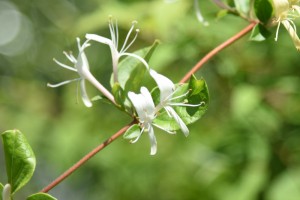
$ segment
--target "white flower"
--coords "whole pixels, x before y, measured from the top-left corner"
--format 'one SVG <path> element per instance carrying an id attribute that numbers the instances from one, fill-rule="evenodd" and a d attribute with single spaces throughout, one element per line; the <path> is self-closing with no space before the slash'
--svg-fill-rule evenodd
<path id="1" fill-rule="evenodd" d="M 163 75 L 159 74 L 155 71 L 150 69 L 150 74 L 153 78 L 157 84 L 160 91 L 160 102 L 158 106 L 157 104 L 156 111 L 157 112 L 163 108 L 165 109 L 169 116 L 174 118 L 174 119 L 180 127 L 185 136 L 188 136 L 189 132 L 189 131 L 186 125 L 176 112 L 172 107 L 173 106 L 198 106 L 202 104 L 196 105 L 182 103 L 178 103 L 172 102 L 174 100 L 182 97 L 186 95 L 186 94 L 181 95 L 176 97 L 172 97 L 175 92 L 175 86 L 173 82 L 169 79 Z"/>
<path id="2" fill-rule="evenodd" d="M 91 73 L 89 69 L 89 64 L 86 56 L 84 52 L 84 49 L 89 46 L 88 40 L 81 46 L 79 37 L 77 39 L 78 47 L 79 51 L 77 59 L 70 53 L 70 54 L 64 52 L 65 56 L 74 64 L 73 68 L 60 62 L 55 59 L 54 60 L 57 64 L 66 69 L 76 72 L 80 77 L 75 79 L 64 81 L 57 84 L 49 84 L 48 82 L 47 86 L 52 87 L 58 87 L 72 82 L 77 81 L 80 83 L 80 89 L 82 100 L 85 105 L 85 106 L 89 107 L 93 106 L 87 94 L 85 84 L 85 80 L 87 80 L 90 82 L 99 90 L 109 99 L 114 103 L 114 98 L 109 91 L 106 90 L 95 78 Z"/>
<path id="3" fill-rule="evenodd" d="M 278 22 L 275 39 L 277 42 L 279 29 L 282 23 L 289 33 L 292 39 L 297 50 L 300 50 L 300 40 L 297 34 L 296 30 L 296 26 L 294 22 L 293 21 L 294 19 L 300 17 L 300 11 L 299 0 L 273 0 L 274 10 L 275 15 L 276 19 L 275 20 L 277 24 Z"/>
<path id="4" fill-rule="evenodd" d="M 134 92 L 130 92 L 129 91 L 128 96 L 136 110 L 138 117 L 141 129 L 140 135 L 133 141 L 133 143 L 137 141 L 144 131 L 147 131 L 150 139 L 151 146 L 151 150 L 150 154 L 152 155 L 156 154 L 157 148 L 157 142 L 154 133 L 152 122 L 155 117 L 155 107 L 150 93 L 147 88 L 143 87 L 142 86 L 140 90 L 141 94 L 135 94 Z"/>
<path id="5" fill-rule="evenodd" d="M 147 63 L 144 59 L 137 55 L 132 53 L 128 53 L 126 52 L 132 44 L 133 44 L 137 37 L 139 32 L 139 28 L 135 30 L 136 33 L 130 43 L 129 39 L 137 23 L 137 21 L 133 21 L 130 29 L 120 50 L 118 50 L 119 36 L 117 21 L 114 25 L 112 18 L 110 18 L 109 21 L 109 26 L 111 37 L 111 39 L 106 38 L 95 34 L 86 34 L 86 38 L 89 40 L 92 40 L 108 45 L 110 48 L 112 56 L 113 71 L 114 77 L 114 82 L 118 82 L 118 78 L 117 67 L 121 56 L 129 56 L 133 57 L 137 59 L 141 62 L 142 62 L 148 69 L 149 67 Z"/>

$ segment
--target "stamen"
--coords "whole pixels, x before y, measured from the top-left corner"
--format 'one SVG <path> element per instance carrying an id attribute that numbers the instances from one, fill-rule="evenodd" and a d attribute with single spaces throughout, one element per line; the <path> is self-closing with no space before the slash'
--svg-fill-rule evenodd
<path id="1" fill-rule="evenodd" d="M 276 31 L 275 40 L 276 42 L 278 39 L 278 34 L 280 26 L 281 23 L 279 21 L 278 23 Z"/>
<path id="2" fill-rule="evenodd" d="M 133 21 L 132 24 L 132 25 L 126 37 L 123 45 L 120 51 L 120 53 L 124 52 L 124 50 L 126 47 L 126 45 L 130 36 L 132 31 L 133 31 L 134 28 L 137 23 L 137 21 Z"/>
<path id="3" fill-rule="evenodd" d="M 129 49 L 127 48 L 131 48 L 130 47 L 135 41 L 138 35 L 138 33 L 141 31 L 138 29 L 136 29 L 136 33 L 133 39 L 129 45 L 123 50 L 123 52 L 125 52 Z M 121 51 L 121 52 L 122 52 L 122 51 Z"/>

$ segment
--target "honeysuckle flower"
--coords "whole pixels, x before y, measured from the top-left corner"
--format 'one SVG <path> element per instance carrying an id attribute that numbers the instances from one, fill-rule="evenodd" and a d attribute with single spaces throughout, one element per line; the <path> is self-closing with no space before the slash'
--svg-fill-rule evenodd
<path id="1" fill-rule="evenodd" d="M 150 68 L 149 67 L 146 61 L 141 57 L 135 54 L 126 52 L 132 44 L 133 44 L 137 37 L 139 32 L 139 29 L 135 29 L 135 34 L 132 40 L 129 43 L 129 39 L 137 23 L 137 21 L 133 21 L 130 29 L 120 50 L 118 50 L 119 48 L 119 35 L 117 21 L 114 25 L 114 23 L 111 17 L 109 20 L 109 28 L 111 36 L 111 39 L 106 38 L 95 34 L 86 34 L 86 38 L 89 40 L 93 40 L 107 45 L 110 47 L 112 58 L 114 82 L 118 82 L 118 75 L 117 68 L 119 61 L 120 57 L 125 56 L 129 56 L 133 57 L 137 59 L 141 62 L 148 68 Z"/>
<path id="2" fill-rule="evenodd" d="M 77 60 L 72 54 L 72 53 L 67 54 L 69 53 L 64 52 L 65 56 L 75 65 L 72 67 L 64 64 L 60 62 L 55 59 L 53 59 L 57 64 L 64 68 L 74 72 L 78 73 L 79 77 L 80 78 L 77 78 L 65 81 L 55 84 L 49 84 L 48 82 L 47 86 L 52 87 L 57 87 L 73 82 L 78 81 L 80 85 L 80 91 L 82 100 L 85 105 L 85 106 L 89 107 L 93 106 L 88 96 L 86 91 L 85 80 L 87 80 L 90 82 L 99 90 L 111 101 L 114 103 L 114 98 L 110 92 L 100 84 L 97 80 L 91 73 L 89 68 L 89 64 L 86 56 L 84 52 L 84 49 L 91 45 L 88 42 L 88 40 L 83 43 L 83 45 L 80 44 L 80 40 L 81 39 L 77 38 L 77 42 L 79 51 L 77 58 Z"/>
<path id="3" fill-rule="evenodd" d="M 202 104 L 195 105 L 183 103 L 171 102 L 174 100 L 182 97 L 186 95 L 187 95 L 187 93 L 179 96 L 173 97 L 174 94 L 176 90 L 175 91 L 175 86 L 173 82 L 171 80 L 164 76 L 151 69 L 150 70 L 150 74 L 157 84 L 160 91 L 160 102 L 158 106 L 157 104 L 156 111 L 156 112 L 163 108 L 164 108 L 169 116 L 174 118 L 174 119 L 180 127 L 185 136 L 188 136 L 189 132 L 189 131 L 186 125 L 173 108 L 173 106 L 199 106 Z"/>
<path id="4" fill-rule="evenodd" d="M 279 29 L 281 24 L 284 26 L 290 35 L 292 39 L 297 50 L 300 50 L 300 40 L 297 34 L 296 30 L 296 26 L 294 22 L 293 21 L 294 19 L 300 17 L 300 11 L 299 0 L 273 0 L 274 11 L 275 15 L 275 22 L 277 23 L 277 27 L 275 39 L 277 42 Z"/>
<path id="5" fill-rule="evenodd" d="M 10 199 L 11 193 L 11 185 L 10 184 L 6 184 L 3 189 L 2 194 L 2 200 L 10 200 L 11 198 Z"/>
<path id="6" fill-rule="evenodd" d="M 128 96 L 132 103 L 135 108 L 138 115 L 139 122 L 141 129 L 140 135 L 133 141 L 132 140 L 133 143 L 137 141 L 144 131 L 147 131 L 150 139 L 151 146 L 151 150 L 150 154 L 152 155 L 156 154 L 157 150 L 157 142 L 155 137 L 153 128 L 152 124 L 153 120 L 155 117 L 155 106 L 150 93 L 147 88 L 143 87 L 142 86 L 140 90 L 141 94 L 135 94 L 134 92 L 130 92 L 129 91 Z"/>

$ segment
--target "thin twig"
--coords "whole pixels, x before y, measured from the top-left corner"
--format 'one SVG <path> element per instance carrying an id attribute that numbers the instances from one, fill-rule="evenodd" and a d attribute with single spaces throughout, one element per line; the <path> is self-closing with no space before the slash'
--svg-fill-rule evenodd
<path id="1" fill-rule="evenodd" d="M 47 186 L 40 191 L 46 193 L 56 186 L 65 179 L 69 176 L 81 166 L 100 151 L 103 149 L 119 137 L 126 132 L 126 131 L 132 124 L 137 123 L 134 121 L 129 124 L 125 126 L 122 128 L 108 139 L 91 151 L 87 154 L 81 159 L 66 171 Z"/>
<path id="2" fill-rule="evenodd" d="M 184 76 L 180 82 L 181 83 L 183 83 L 187 81 L 192 75 L 193 74 L 201 68 L 205 63 L 219 52 L 239 39 L 245 35 L 252 30 L 257 23 L 258 22 L 253 22 L 232 37 L 227 40 L 215 48 L 207 54 Z"/>

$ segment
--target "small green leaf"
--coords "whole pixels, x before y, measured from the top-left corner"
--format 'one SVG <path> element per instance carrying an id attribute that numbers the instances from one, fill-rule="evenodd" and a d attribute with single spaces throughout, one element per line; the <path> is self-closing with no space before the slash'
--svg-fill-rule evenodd
<path id="1" fill-rule="evenodd" d="M 128 100 L 126 96 L 126 94 L 118 82 L 114 84 L 112 88 L 112 93 L 115 99 L 116 104 L 118 105 L 121 110 L 126 110 L 127 105 L 128 107 L 128 102 L 127 102 Z M 129 105 L 131 105 L 130 102 Z"/>
<path id="2" fill-rule="evenodd" d="M 273 10 L 271 2 L 268 0 L 255 0 L 254 3 L 254 10 L 257 17 L 262 23 L 267 24 L 270 19 L 272 15 Z"/>
<path id="3" fill-rule="evenodd" d="M 249 16 L 250 6 L 250 0 L 234 0 L 234 3 L 237 10 L 240 14 L 242 16 L 248 17 Z"/>
<path id="4" fill-rule="evenodd" d="M 141 83 L 144 78 L 145 73 L 147 70 L 145 66 L 137 59 L 133 57 L 129 56 L 126 57 L 126 58 L 119 63 L 118 70 L 118 78 L 120 86 L 124 89 L 125 92 L 132 91 L 136 91 L 141 87 Z M 144 48 L 133 53 L 145 59 L 146 62 L 148 62 L 159 43 L 158 41 L 155 41 L 152 46 L 145 48 Z M 111 84 L 112 86 L 113 88 L 113 84 Z"/>
<path id="5" fill-rule="evenodd" d="M 50 195 L 46 193 L 37 193 L 35 194 L 34 194 L 26 198 L 28 199 L 25 200 L 57 200 L 57 199 Z"/>
<path id="6" fill-rule="evenodd" d="M 4 185 L 3 187 L 2 183 L 0 183 L 0 200 L 2 200 L 2 196 Z"/>
<path id="7" fill-rule="evenodd" d="M 188 83 L 182 84 L 183 85 L 178 85 L 175 93 L 173 97 L 183 96 L 171 102 L 178 103 L 184 103 L 196 105 L 200 106 L 192 106 L 194 107 L 186 106 L 172 106 L 178 115 L 184 122 L 187 125 L 195 122 L 203 116 L 207 109 L 209 102 L 209 97 L 207 85 L 203 79 L 198 80 L 193 76 Z M 154 119 L 154 123 L 168 131 L 175 131 L 181 128 L 179 126 L 173 118 L 169 116 L 167 112 L 161 109 L 161 113 Z M 158 89 L 155 89 L 152 94 L 155 102 L 157 102 L 159 98 L 158 92 L 159 93 Z"/>
<path id="8" fill-rule="evenodd" d="M 133 125 L 129 128 L 127 130 L 123 136 L 124 139 L 129 139 L 131 140 L 137 138 L 139 136 L 141 131 L 140 128 L 138 124 L 135 124 Z"/>
<path id="9" fill-rule="evenodd" d="M 2 134 L 3 145 L 4 149 L 8 181 L 11 185 L 12 189 L 11 193 L 13 194 L 22 187 L 29 181 L 33 174 L 36 164 L 36 160 L 33 152 L 24 135 L 18 130 L 10 130 L 3 133 Z"/>
<path id="10" fill-rule="evenodd" d="M 271 34 L 263 25 L 259 24 L 257 24 L 253 29 L 251 33 L 250 40 L 253 41 L 263 41 L 267 39 Z"/>

